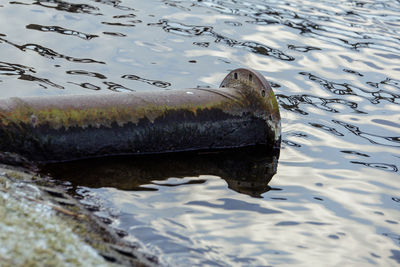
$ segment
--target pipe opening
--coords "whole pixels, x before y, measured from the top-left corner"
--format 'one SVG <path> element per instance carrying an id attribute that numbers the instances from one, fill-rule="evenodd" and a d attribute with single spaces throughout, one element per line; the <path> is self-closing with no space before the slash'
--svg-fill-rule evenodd
<path id="1" fill-rule="evenodd" d="M 238 75 L 235 71 L 234 75 L 234 79 L 238 79 Z"/>
<path id="2" fill-rule="evenodd" d="M 250 82 L 251 82 L 253 78 L 251 73 L 250 75 L 249 73 L 249 77 L 248 77 Z"/>

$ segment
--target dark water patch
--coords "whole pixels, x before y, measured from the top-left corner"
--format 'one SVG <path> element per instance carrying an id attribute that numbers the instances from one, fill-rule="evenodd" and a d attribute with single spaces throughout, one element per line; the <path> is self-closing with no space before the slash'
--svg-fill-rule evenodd
<path id="1" fill-rule="evenodd" d="M 242 26 L 242 23 L 234 21 L 224 21 L 225 24 L 236 27 Z"/>
<path id="2" fill-rule="evenodd" d="M 221 201 L 224 203 L 220 204 L 216 204 L 204 201 L 191 201 L 184 204 L 187 205 L 194 205 L 198 206 L 215 208 L 220 209 L 227 210 L 246 211 L 250 211 L 259 213 L 264 214 L 275 214 L 282 213 L 281 211 L 272 209 L 264 208 L 257 204 L 250 203 L 243 201 L 234 199 L 226 198 L 222 198 L 217 200 L 217 201 Z"/>
<path id="3" fill-rule="evenodd" d="M 19 79 L 27 81 L 31 81 L 36 82 L 42 87 L 45 89 L 49 88 L 46 85 L 56 88 L 60 89 L 64 89 L 64 87 L 55 83 L 50 81 L 49 79 L 36 77 L 32 75 L 26 74 L 21 74 L 19 78 Z"/>
<path id="4" fill-rule="evenodd" d="M 392 200 L 396 202 L 399 202 L 400 204 L 400 198 L 396 197 L 392 197 Z"/>
<path id="5" fill-rule="evenodd" d="M 287 198 L 279 197 L 272 197 L 269 199 L 276 200 L 284 200 L 282 201 L 289 200 Z"/>
<path id="6" fill-rule="evenodd" d="M 332 234 L 327 237 L 331 239 L 338 240 L 339 238 L 339 236 L 334 234 Z"/>
<path id="7" fill-rule="evenodd" d="M 386 78 L 386 79 L 380 82 L 380 84 L 389 85 L 397 89 L 400 89 L 400 80 L 391 78 Z"/>
<path id="8" fill-rule="evenodd" d="M 300 148 L 301 146 L 301 145 L 291 141 L 287 140 L 282 140 L 282 143 L 286 144 L 288 146 Z"/>
<path id="9" fill-rule="evenodd" d="M 343 153 L 355 155 L 365 157 L 370 157 L 369 155 L 355 151 L 345 150 L 341 150 L 343 151 L 339 151 Z"/>
<path id="10" fill-rule="evenodd" d="M 282 221 L 274 225 L 277 226 L 295 226 L 300 224 L 299 222 L 291 221 Z"/>
<path id="11" fill-rule="evenodd" d="M 36 73 L 36 72 L 34 69 L 34 68 L 26 66 L 19 64 L 10 63 L 6 62 L 0 62 L 0 75 L 4 75 L 8 76 L 19 75 L 23 74 L 27 72 Z"/>
<path id="12" fill-rule="evenodd" d="M 310 125 L 319 129 L 321 129 L 337 136 L 343 136 L 345 135 L 341 133 L 335 129 L 336 128 L 331 127 L 318 123 L 309 123 Z"/>
<path id="13" fill-rule="evenodd" d="M 291 136 L 304 138 L 308 137 L 308 135 L 300 132 L 293 132 L 286 135 Z"/>
<path id="14" fill-rule="evenodd" d="M 120 84 L 108 81 L 104 81 L 103 84 L 107 86 L 106 87 L 105 89 L 110 90 L 114 92 L 132 92 L 136 91 L 136 90 L 126 87 Z M 102 89 L 101 87 L 88 82 L 80 83 L 72 82 L 68 82 L 68 83 L 76 85 L 89 90 L 97 91 Z"/>
<path id="15" fill-rule="evenodd" d="M 131 27 L 135 27 L 137 23 L 141 23 L 143 21 L 139 20 L 136 20 L 132 21 L 128 21 L 128 23 L 114 22 L 100 22 L 103 24 L 110 26 L 114 26 Z"/>
<path id="16" fill-rule="evenodd" d="M 313 197 L 313 199 L 320 201 L 324 201 L 324 199 L 319 197 Z"/>
<path id="17" fill-rule="evenodd" d="M 172 22 L 168 20 L 164 19 L 163 19 L 156 23 L 149 23 L 148 26 L 153 26 L 162 27 L 164 31 L 175 34 L 183 36 L 191 37 L 204 35 L 208 35 L 212 36 L 213 34 L 213 27 L 209 26 L 185 25 L 187 24 L 185 24 L 176 22 Z"/>
<path id="18" fill-rule="evenodd" d="M 363 77 L 364 75 L 357 71 L 352 70 L 348 69 L 343 69 L 343 71 L 349 73 L 354 74 L 358 76 Z"/>
<path id="19" fill-rule="evenodd" d="M 97 3 L 105 4 L 103 5 L 108 5 L 120 10 L 127 11 L 135 11 L 135 9 L 127 6 L 125 6 L 119 5 L 123 2 L 120 0 L 90 0 Z"/>
<path id="20" fill-rule="evenodd" d="M 91 77 L 102 79 L 106 79 L 107 77 L 102 74 L 94 72 L 91 72 L 83 70 L 70 70 L 65 72 L 68 74 L 73 75 L 81 75 Z"/>
<path id="21" fill-rule="evenodd" d="M 317 222 L 313 221 L 309 221 L 305 223 L 307 224 L 314 225 L 318 226 L 331 225 L 330 223 Z"/>
<path id="22" fill-rule="evenodd" d="M 365 83 L 372 87 L 377 88 L 379 88 L 379 83 L 375 82 L 367 82 Z"/>
<path id="23" fill-rule="evenodd" d="M 118 37 L 126 37 L 127 35 L 122 33 L 114 32 L 103 32 L 104 35 L 108 35 Z"/>
<path id="24" fill-rule="evenodd" d="M 114 83 L 115 82 L 104 81 L 103 84 L 105 84 L 107 87 L 107 89 L 116 92 L 122 92 L 133 91 L 137 91 L 133 89 L 131 89 L 120 84 Z"/>
<path id="25" fill-rule="evenodd" d="M 398 222 L 391 220 L 386 220 L 384 221 L 390 224 L 398 224 Z"/>
<path id="26" fill-rule="evenodd" d="M 369 61 L 360 61 L 372 68 L 379 70 L 383 70 L 383 68 L 379 67 L 374 63 Z"/>
<path id="27" fill-rule="evenodd" d="M 369 254 L 375 258 L 380 258 L 382 257 L 374 253 L 371 253 Z"/>
<path id="28" fill-rule="evenodd" d="M 193 42 L 193 44 L 201 47 L 206 47 L 204 48 L 209 47 L 210 43 L 208 42 Z"/>
<path id="29" fill-rule="evenodd" d="M 66 1 L 56 0 L 37 0 L 29 3 L 27 3 L 16 1 L 12 1 L 8 3 L 10 4 L 31 5 L 35 5 L 40 6 L 46 8 L 55 9 L 59 11 L 62 11 L 72 13 L 82 13 L 94 15 L 101 15 L 103 14 L 99 13 L 98 14 L 99 8 L 96 7 L 91 5 L 83 4 L 73 4 Z"/>
<path id="30" fill-rule="evenodd" d="M 0 37 L 0 42 L 2 41 L 11 45 L 15 47 L 24 52 L 28 50 L 35 52 L 39 55 L 44 57 L 46 58 L 53 59 L 57 58 L 66 59 L 67 61 L 79 63 L 92 63 L 105 64 L 105 62 L 95 60 L 87 58 L 77 58 L 61 54 L 49 48 L 36 44 L 30 44 L 30 43 L 22 45 L 19 45 L 5 39 L 1 38 Z"/>
<path id="31" fill-rule="evenodd" d="M 322 50 L 321 48 L 309 46 L 300 46 L 292 45 L 288 45 L 288 48 L 292 50 L 294 50 L 298 52 L 304 52 L 304 53 L 314 50 Z"/>
<path id="32" fill-rule="evenodd" d="M 382 233 L 382 235 L 390 238 L 394 241 L 400 245 L 400 236 L 399 234 L 391 233 Z"/>
<path id="33" fill-rule="evenodd" d="M 48 85 L 49 86 L 60 89 L 64 89 L 64 87 L 53 82 L 46 78 L 36 77 L 36 76 L 32 74 L 37 72 L 31 67 L 24 66 L 24 65 L 5 62 L 0 62 L 0 75 L 9 76 L 17 76 L 17 79 L 27 81 L 31 81 L 36 82 L 46 90 Z"/>
<path id="34" fill-rule="evenodd" d="M 172 85 L 170 84 L 172 83 L 161 81 L 148 79 L 142 78 L 136 75 L 126 74 L 127 75 L 122 75 L 121 78 L 125 79 L 138 81 L 142 82 L 162 88 L 166 88 Z"/>
<path id="35" fill-rule="evenodd" d="M 400 263 L 400 250 L 389 250 L 392 252 L 392 256 L 391 256 L 388 258 L 395 260 L 399 265 Z"/>
<path id="36" fill-rule="evenodd" d="M 354 60 L 350 57 L 344 55 L 340 55 L 338 56 L 344 59 L 349 63 L 352 63 Z"/>
<path id="37" fill-rule="evenodd" d="M 118 19 L 123 18 L 132 18 L 136 17 L 136 15 L 132 13 L 130 14 L 116 15 L 115 15 L 112 17 Z"/>
<path id="38" fill-rule="evenodd" d="M 295 58 L 286 54 L 279 50 L 256 42 L 250 41 L 238 41 L 225 36 L 215 32 L 211 26 L 204 26 L 188 25 L 163 19 L 156 23 L 151 23 L 147 25 L 152 26 L 157 26 L 162 27 L 164 31 L 175 34 L 188 37 L 203 36 L 203 35 L 208 36 L 215 38 L 215 43 L 222 43 L 228 46 L 233 47 L 243 48 L 249 51 L 254 53 L 273 57 L 285 61 L 291 61 L 295 60 Z"/>
<path id="39" fill-rule="evenodd" d="M 94 38 L 98 37 L 98 35 L 88 34 L 81 32 L 69 29 L 64 28 L 59 26 L 49 26 L 34 24 L 30 24 L 25 27 L 28 29 L 36 30 L 44 32 L 54 32 L 65 35 L 69 35 L 78 37 L 85 40 L 90 40 Z"/>
<path id="40" fill-rule="evenodd" d="M 169 183 L 152 182 L 152 184 L 160 186 L 172 187 L 185 185 L 202 184 L 206 182 L 208 180 L 202 179 L 195 179 L 193 180 L 192 180 L 184 182 L 173 183 L 167 182 Z"/>
<path id="41" fill-rule="evenodd" d="M 380 53 L 375 53 L 375 55 L 389 59 L 400 59 L 400 56 L 392 53 L 384 53 L 386 54 Z"/>
<path id="42" fill-rule="evenodd" d="M 168 6 L 172 7 L 177 8 L 184 11 L 191 11 L 191 9 L 182 5 L 180 5 L 181 2 L 180 1 L 176 1 L 162 0 L 163 3 Z"/>
<path id="43" fill-rule="evenodd" d="M 351 163 L 355 164 L 359 164 L 363 165 L 367 167 L 375 168 L 376 169 L 388 171 L 393 172 L 397 172 L 398 170 L 397 166 L 392 164 L 380 163 L 370 163 L 355 161 L 351 161 Z"/>
<path id="44" fill-rule="evenodd" d="M 360 130 L 360 128 L 354 125 L 350 124 L 341 121 L 335 120 L 331 120 L 335 123 L 342 126 L 348 130 L 355 135 L 365 139 L 374 144 L 377 144 L 387 146 L 399 147 L 400 145 L 400 137 L 395 136 L 391 137 L 383 136 L 375 134 L 371 134 Z"/>
<path id="45" fill-rule="evenodd" d="M 398 128 L 400 128 L 400 124 L 390 121 L 381 119 L 372 119 L 371 121 L 376 123 L 379 124 L 393 127 Z"/>
<path id="46" fill-rule="evenodd" d="M 271 81 L 269 81 L 271 87 L 274 88 L 280 88 L 281 86 L 281 85 L 275 82 Z"/>
<path id="47" fill-rule="evenodd" d="M 101 90 L 101 87 L 95 85 L 88 82 L 83 83 L 67 82 L 71 84 L 77 85 L 85 89 L 92 90 L 96 91 Z"/>
<path id="48" fill-rule="evenodd" d="M 308 115 L 309 113 L 303 110 L 299 105 L 310 105 L 318 109 L 333 113 L 340 113 L 337 109 L 330 107 L 330 105 L 338 105 L 336 104 L 342 105 L 351 109 L 357 113 L 366 113 L 358 109 L 358 105 L 356 102 L 338 98 L 326 98 L 309 95 L 293 95 L 289 96 L 281 94 L 277 94 L 276 96 L 279 103 L 281 107 L 287 110 L 304 115 Z"/>
<path id="49" fill-rule="evenodd" d="M 373 104 L 379 104 L 383 100 L 396 104 L 400 104 L 400 94 L 395 94 L 386 90 L 380 90 L 370 91 L 366 89 L 352 85 L 348 83 L 340 83 L 332 82 L 307 72 L 300 72 L 301 76 L 302 75 L 308 76 L 309 80 L 310 80 L 319 84 L 325 89 L 334 94 L 339 95 L 351 95 L 358 96 L 364 98 L 368 100 Z"/>

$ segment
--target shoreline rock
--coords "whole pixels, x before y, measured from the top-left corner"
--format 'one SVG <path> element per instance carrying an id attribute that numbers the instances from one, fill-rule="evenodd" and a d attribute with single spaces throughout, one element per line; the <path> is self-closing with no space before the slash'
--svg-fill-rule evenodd
<path id="1" fill-rule="evenodd" d="M 48 177 L 42 177 L 27 169 L 0 164 L 0 241 L 2 245 L 0 249 L 0 256 L 1 266 L 36 266 L 40 265 L 65 266 L 157 266 L 158 262 L 156 257 L 148 255 L 139 251 L 137 245 L 128 243 L 121 238 L 116 231 L 109 227 L 97 218 L 75 199 L 66 193 L 65 189 L 58 185 Z"/>

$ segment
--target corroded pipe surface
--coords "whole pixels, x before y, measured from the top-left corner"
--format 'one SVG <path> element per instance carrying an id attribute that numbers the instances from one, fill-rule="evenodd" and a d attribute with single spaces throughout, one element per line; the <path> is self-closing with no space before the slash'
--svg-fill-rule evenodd
<path id="1" fill-rule="evenodd" d="M 259 145 L 267 145 L 270 149 L 279 148 L 281 137 L 279 108 L 273 92 L 265 78 L 257 72 L 245 69 L 236 69 L 227 75 L 218 89 L 201 88 L 107 94 L 34 97 L 0 99 L 0 151 L 15 153 L 33 161 L 44 162 L 52 162 L 113 155 L 159 153 L 198 150 L 208 150 Z"/>

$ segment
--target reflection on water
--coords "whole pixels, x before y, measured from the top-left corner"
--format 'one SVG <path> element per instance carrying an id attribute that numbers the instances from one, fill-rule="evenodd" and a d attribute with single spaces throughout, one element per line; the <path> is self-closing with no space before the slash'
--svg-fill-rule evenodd
<path id="1" fill-rule="evenodd" d="M 27 29 L 31 29 L 40 31 L 45 32 L 55 32 L 66 35 L 70 35 L 78 37 L 86 40 L 90 40 L 93 38 L 98 37 L 98 35 L 87 34 L 80 32 L 63 28 L 64 27 L 54 26 L 47 26 L 35 24 L 30 24 L 26 26 Z"/>
<path id="2" fill-rule="evenodd" d="M 399 170 L 400 149 L 400 37 L 400 3 L 396 1 L 321 0 L 317 1 L 213 0 L 164 0 L 142 1 L 114 0 L 19 0 L 0 3 L 0 87 L 3 97 L 34 95 L 91 93 L 151 90 L 192 87 L 216 87 L 229 70 L 243 66 L 258 70 L 270 80 L 280 104 L 283 129 L 282 148 L 277 171 L 275 161 L 262 156 L 204 155 L 191 156 L 101 160 L 64 164 L 48 170 L 61 180 L 72 183 L 71 189 L 80 196 L 85 204 L 98 210 L 96 214 L 126 234 L 126 239 L 141 243 L 144 249 L 158 255 L 164 264 L 173 266 L 210 265 L 224 266 L 307 265 L 373 265 L 392 266 L 400 263 L 400 203 Z"/>
<path id="3" fill-rule="evenodd" d="M 255 197 L 259 197 L 270 189 L 268 184 L 277 170 L 279 154 L 271 154 L 262 148 L 255 148 L 230 150 L 217 152 L 208 152 L 173 154 L 135 157 L 122 157 L 95 159 L 48 165 L 43 167 L 42 172 L 49 174 L 56 179 L 68 181 L 74 184 L 94 188 L 111 187 L 123 190 L 148 190 L 152 191 L 158 189 L 151 187 L 142 187 L 142 185 L 151 184 L 162 186 L 175 186 L 206 183 L 206 179 L 201 179 L 172 183 L 167 180 L 172 177 L 178 178 L 193 177 L 204 175 L 214 175 L 224 179 L 232 190 Z"/>
<path id="4" fill-rule="evenodd" d="M 184 36 L 189 37 L 208 35 L 213 37 L 215 43 L 222 43 L 232 47 L 244 48 L 251 52 L 258 54 L 267 56 L 271 56 L 281 60 L 289 61 L 293 61 L 295 59 L 290 56 L 285 54 L 281 51 L 256 42 L 249 41 L 243 42 L 232 39 L 215 32 L 212 27 L 208 26 L 185 25 L 185 24 L 175 22 L 171 22 L 167 20 L 160 20 L 160 23 L 149 24 L 147 25 L 156 26 L 160 26 L 167 32 Z"/>

